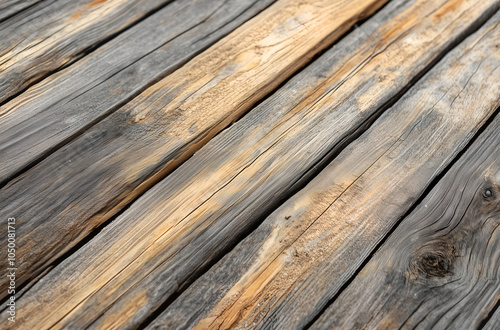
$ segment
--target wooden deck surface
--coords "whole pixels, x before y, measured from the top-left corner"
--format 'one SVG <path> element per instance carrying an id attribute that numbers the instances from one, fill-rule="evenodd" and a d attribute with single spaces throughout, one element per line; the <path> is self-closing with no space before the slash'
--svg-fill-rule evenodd
<path id="1" fill-rule="evenodd" d="M 5 223 L 1 238 L 4 274 L 0 275 L 1 329 L 415 329 L 499 329 L 500 317 L 500 0 L 5 0 L 0 2 L 0 211 Z"/>

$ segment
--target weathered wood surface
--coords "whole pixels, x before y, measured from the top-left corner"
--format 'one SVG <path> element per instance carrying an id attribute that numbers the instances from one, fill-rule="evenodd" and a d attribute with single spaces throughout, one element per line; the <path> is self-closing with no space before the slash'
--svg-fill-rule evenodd
<path id="1" fill-rule="evenodd" d="M 41 2 L 0 23 L 0 39 L 2 43 L 0 50 L 0 102 L 4 101 L 59 68 L 70 63 L 84 55 L 87 50 L 120 32 L 172 0 L 54 0 Z"/>
<path id="2" fill-rule="evenodd" d="M 483 330 L 496 330 L 500 329 L 500 308 L 497 308 L 497 309 L 488 321 L 483 328 Z"/>
<path id="3" fill-rule="evenodd" d="M 0 3 L 0 22 L 13 16 L 21 12 L 25 9 L 39 2 L 44 0 L 2 0 Z"/>
<path id="4" fill-rule="evenodd" d="M 236 242 L 239 236 L 258 221 L 259 217 L 272 209 L 314 165 L 363 126 L 383 105 L 396 95 L 472 26 L 498 8 L 498 2 L 482 3 L 447 1 L 419 1 L 414 4 L 396 1 L 283 87 L 278 93 L 255 109 L 229 129 L 216 137 L 171 175 L 150 190 L 85 246 L 60 264 L 20 299 L 25 311 L 37 309 L 37 316 L 23 317 L 17 321 L 24 326 L 31 325 L 64 327 L 85 326 L 96 327 L 136 325 L 181 289 L 218 255 Z M 469 113 L 468 124 L 456 128 L 446 137 L 459 137 L 458 146 L 478 127 L 488 111 L 479 105 L 487 103 L 493 96 L 491 84 L 478 104 L 477 113 Z M 56 226 L 47 226 L 46 231 L 51 230 Z"/>
<path id="5" fill-rule="evenodd" d="M 500 298 L 500 114 L 444 176 L 418 206 L 396 229 L 360 273 L 315 323 L 312 329 L 356 329 L 360 328 L 377 329 L 432 329 L 477 329 Z M 496 53 L 487 52 L 496 58 L 495 69 L 485 76 L 478 72 L 477 76 L 487 81 L 493 76 L 500 76 L 500 55 L 496 47 Z M 489 40 L 491 45 L 498 47 L 500 42 L 500 32 L 496 31 L 494 38 Z M 462 98 L 476 98 L 465 89 Z M 500 30 L 500 22 L 495 29 Z"/>
<path id="6" fill-rule="evenodd" d="M 118 108 L 151 85 L 175 70 L 206 48 L 267 7 L 275 0 L 262 0 L 251 2 L 240 0 L 180 0 L 169 5 L 127 31 L 70 67 L 46 79 L 0 108 L 0 154 L 6 156 L 0 158 L 0 183 L 4 183 L 15 175 L 105 116 Z"/>
<path id="7" fill-rule="evenodd" d="M 78 242 L 94 229 L 168 173 L 217 133 L 248 110 L 257 100 L 273 89 L 311 57 L 334 40 L 359 19 L 370 13 L 384 2 L 376 0 L 339 1 L 321 0 L 302 3 L 291 0 L 284 0 L 276 3 L 227 37 L 157 84 L 151 87 L 132 101 L 97 124 L 76 140 L 66 145 L 1 190 L 0 195 L 1 213 L 14 215 L 18 220 L 18 282 L 22 283 L 42 270 L 52 261 Z M 8 281 L 2 278 L 2 289 Z"/>
<path id="8" fill-rule="evenodd" d="M 492 22 L 453 51 L 389 110 L 380 117 L 365 134 L 351 144 L 310 183 L 276 210 L 250 235 L 177 298 L 150 326 L 150 328 L 276 328 L 283 329 L 302 328 L 314 318 L 352 275 L 396 222 L 411 206 L 430 183 L 458 153 L 500 104 L 500 55 L 497 49 L 500 38 L 499 13 Z M 370 290 L 360 286 L 357 302 L 363 302 Z M 495 269 L 498 277 L 498 264 L 490 260 L 489 270 Z M 359 329 L 360 325 L 347 324 L 340 329 Z M 498 253 L 497 244 L 489 247 L 489 253 Z M 380 297 L 380 291 L 375 291 L 373 299 Z M 356 306 L 344 309 L 355 313 Z M 489 229 L 496 224 L 492 219 Z"/>

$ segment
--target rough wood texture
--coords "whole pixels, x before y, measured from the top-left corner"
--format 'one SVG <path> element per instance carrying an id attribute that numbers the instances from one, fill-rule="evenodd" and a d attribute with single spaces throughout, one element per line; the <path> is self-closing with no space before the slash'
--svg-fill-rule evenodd
<path id="1" fill-rule="evenodd" d="M 500 308 L 497 308 L 497 309 L 488 321 L 483 328 L 483 330 L 496 330 L 500 329 Z"/>
<path id="2" fill-rule="evenodd" d="M 172 0 L 57 0 L 41 2 L 11 18 L 0 23 L 0 39 L 2 43 L 0 50 L 0 103 L 26 88 L 31 84 L 41 79 L 51 72 L 83 56 L 87 50 L 131 25 L 145 16 Z"/>
<path id="3" fill-rule="evenodd" d="M 498 115 L 481 136 L 453 166 L 412 213 L 403 221 L 359 274 L 311 328 L 318 329 L 340 328 L 397 329 L 477 329 L 500 298 L 500 117 Z M 500 76 L 500 55 L 497 50 L 496 59 L 496 70 L 491 71 L 492 76 Z M 490 44 L 499 46 L 500 34 L 498 30 L 494 39 L 490 39 Z M 482 76 L 487 82 L 490 76 Z M 463 98 L 475 96 L 464 94 Z"/>
<path id="4" fill-rule="evenodd" d="M 0 154 L 8 155 L 0 158 L 0 182 L 4 183 L 54 149 L 118 108 L 151 85 L 175 70 L 206 48 L 267 7 L 275 0 L 261 0 L 250 2 L 243 0 L 179 0 L 167 6 L 68 68 L 46 79 L 14 99 L 0 108 Z"/>
<path id="5" fill-rule="evenodd" d="M 301 3 L 291 0 L 284 0 L 273 5 L 224 39 L 96 125 L 76 140 L 66 145 L 0 191 L 2 214 L 13 214 L 17 218 L 18 254 L 19 271 L 17 281 L 21 283 L 36 274 L 124 206 L 168 173 L 218 132 L 249 109 L 256 101 L 270 91 L 318 51 L 330 43 L 359 19 L 370 13 L 384 2 L 376 0 L 338 1 L 323 0 Z M 1 278 L 2 288 L 7 284 L 6 279 Z"/>
<path id="6" fill-rule="evenodd" d="M 378 110 L 447 49 L 479 17 L 485 16 L 498 6 L 498 2 L 482 3 L 447 1 L 420 1 L 413 5 L 396 1 L 291 81 L 275 95 L 255 109 L 228 130 L 222 133 L 162 182 L 151 189 L 90 242 L 58 266 L 20 299 L 25 311 L 37 309 L 37 317 L 22 317 L 18 322 L 26 326 L 31 325 L 72 327 L 76 325 L 96 327 L 137 325 L 163 302 L 180 290 L 221 252 L 234 244 L 239 235 L 258 221 L 258 217 L 271 209 L 307 172 L 333 149 L 357 131 Z M 479 102 L 477 112 L 463 125 L 448 133 L 464 138 L 473 131 L 472 122 L 480 123 L 486 111 Z M 451 4 L 459 4 L 442 16 L 444 9 Z M 494 96 L 492 92 L 481 100 L 486 103 Z M 484 91 L 489 92 L 493 85 Z"/>
<path id="7" fill-rule="evenodd" d="M 0 22 L 10 17 L 15 15 L 38 2 L 44 1 L 42 0 L 2 0 L 0 3 Z"/>
<path id="8" fill-rule="evenodd" d="M 368 131 L 346 149 L 300 192 L 286 202 L 272 214 L 249 236 L 176 299 L 149 328 L 257 328 L 284 329 L 301 328 L 308 324 L 338 291 L 389 230 L 417 199 L 437 174 L 447 165 L 500 104 L 500 55 L 497 50 L 500 37 L 499 14 L 494 21 L 452 52 L 415 86 L 393 107 L 381 116 Z M 362 302 L 369 290 L 361 287 L 357 302 Z M 340 329 L 359 329 L 360 325 L 347 324 Z M 490 269 L 495 268 L 498 276 L 498 263 L 491 262 Z M 373 294 L 374 299 L 381 296 L 380 290 Z M 491 245 L 489 253 L 499 253 Z M 355 311 L 357 306 L 350 306 L 349 311 Z M 382 329 L 394 327 L 381 325 Z"/>

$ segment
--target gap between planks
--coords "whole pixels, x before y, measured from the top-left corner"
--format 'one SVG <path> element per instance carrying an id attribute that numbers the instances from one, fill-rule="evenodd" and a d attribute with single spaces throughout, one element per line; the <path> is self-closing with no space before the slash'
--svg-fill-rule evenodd
<path id="1" fill-rule="evenodd" d="M 320 174 L 304 189 L 283 204 L 256 230 L 177 298 L 150 327 L 224 328 L 241 327 L 278 328 L 300 328 L 307 325 L 346 282 L 379 242 L 406 212 L 433 180 L 456 156 L 500 105 L 500 81 L 498 73 L 500 61 L 496 48 L 500 34 L 500 13 L 486 25 L 451 52 L 404 96 L 395 106 L 381 116 L 363 136 L 351 144 Z M 359 286 L 358 301 L 363 302 L 364 287 Z M 349 304 L 343 312 L 355 313 L 356 308 Z M 348 328 L 361 328 L 362 324 L 344 324 Z"/>
<path id="2" fill-rule="evenodd" d="M 3 46 L 0 52 L 0 69 L 2 73 L 0 83 L 0 106 L 26 91 L 31 86 L 42 81 L 51 75 L 73 64 L 86 55 L 153 14 L 167 5 L 174 0 L 81 0 L 77 1 L 57 0 L 52 2 L 44 1 L 39 2 L 0 24 L 0 36 Z"/>
<path id="3" fill-rule="evenodd" d="M 500 260 L 500 168 L 500 117 L 498 113 L 478 138 L 456 162 L 408 217 L 404 219 L 351 283 L 316 322 L 312 325 L 311 329 L 356 328 L 360 326 L 371 328 L 455 328 L 476 329 L 485 321 L 500 297 L 500 275 L 498 267 Z M 500 33 L 496 33 L 496 42 L 500 41 Z"/>
<path id="4" fill-rule="evenodd" d="M 338 291 L 328 302 L 322 309 L 304 328 L 309 329 L 322 315 L 355 279 L 361 271 L 372 259 L 375 254 L 405 219 L 416 209 L 435 187 L 438 183 L 463 156 L 479 138 L 496 117 L 500 116 L 500 106 L 479 130 L 476 134 L 446 167 L 443 171 L 436 176 L 413 205 L 408 210 L 395 224 L 380 241 L 369 255 L 357 269 L 353 274 L 343 285 Z"/>
<path id="5" fill-rule="evenodd" d="M 152 210 L 146 209 L 143 207 L 145 202 L 147 204 L 149 201 L 148 198 L 154 197 L 152 201 L 154 201 L 158 196 L 155 197 L 155 194 L 160 194 L 165 193 L 161 191 L 162 187 L 167 187 L 171 189 L 176 185 L 169 185 L 168 182 L 164 182 L 161 184 L 154 187 L 152 190 L 151 190 L 134 204 L 134 210 L 128 210 L 132 212 L 127 212 L 124 215 L 111 224 L 99 235 L 91 242 L 50 273 L 52 275 L 45 279 L 47 282 L 44 283 L 45 286 L 48 282 L 52 281 L 50 278 L 55 278 L 53 276 L 58 277 L 58 281 L 61 280 L 61 277 L 56 276 L 56 274 L 60 275 L 60 272 L 69 273 L 74 270 L 69 270 L 68 263 L 71 263 L 78 258 L 78 255 L 84 254 L 95 249 L 99 244 L 96 245 L 95 242 L 102 240 L 109 242 L 109 238 L 113 237 L 114 241 L 118 237 L 120 231 L 125 232 L 126 231 L 130 233 L 136 233 L 137 232 L 128 227 L 125 228 L 120 228 L 121 225 L 125 224 L 128 216 L 128 219 L 135 219 L 141 218 L 137 217 L 137 214 L 134 215 L 133 212 L 150 212 Z M 444 40 L 441 40 L 442 44 L 440 49 L 434 49 L 436 53 L 427 55 L 431 58 L 422 59 L 422 54 L 414 54 L 416 63 L 419 63 L 420 69 L 409 67 L 417 72 L 406 73 L 410 75 L 410 77 L 406 76 L 405 78 L 407 82 L 411 81 L 412 75 L 418 75 L 419 72 L 427 66 L 425 64 L 430 62 L 432 63 L 432 59 L 439 57 L 442 51 L 447 49 L 450 44 L 453 44 L 456 38 L 461 39 L 457 36 L 462 36 L 464 32 L 468 30 L 468 26 L 463 26 L 463 22 L 461 22 L 460 27 L 457 26 L 450 26 L 447 21 L 443 21 L 439 23 L 443 24 L 447 29 L 450 29 L 450 31 L 454 31 L 456 37 L 450 37 L 449 35 L 448 38 L 453 39 L 449 40 L 445 38 Z M 461 18 L 466 19 L 462 16 L 466 14 L 463 13 L 467 13 L 469 16 L 468 18 L 471 25 L 477 24 L 477 20 L 485 19 L 484 16 L 488 16 L 488 13 L 491 13 L 492 10 L 498 7 L 498 3 L 492 2 L 490 5 L 486 5 L 482 8 L 477 8 L 477 5 L 472 8 L 467 7 L 464 3 L 463 7 L 460 7 L 452 12 L 454 15 L 459 15 L 459 13 L 462 13 Z M 165 290 L 161 297 L 158 297 L 161 293 L 156 292 L 155 294 L 152 295 L 159 298 L 154 299 L 166 299 L 166 293 L 171 292 L 172 289 L 175 291 L 176 286 L 180 288 L 180 286 L 185 285 L 181 281 L 183 281 L 181 278 L 180 283 L 167 283 L 165 281 L 168 281 L 168 277 L 162 279 L 161 277 L 165 276 L 165 273 L 161 277 L 158 278 L 154 276 L 151 276 L 146 279 L 143 279 L 148 281 L 162 281 L 163 284 L 158 286 L 152 285 L 152 283 L 142 283 L 147 289 L 148 287 L 156 287 L 156 290 Z M 86 302 L 71 312 L 71 315 L 68 314 L 68 317 L 74 318 L 73 320 L 70 319 L 62 322 L 65 326 L 70 326 L 71 322 L 76 322 L 75 324 L 82 324 L 82 323 L 78 323 L 79 320 L 80 322 L 89 322 L 80 318 L 81 316 L 78 316 L 77 309 L 84 310 L 89 313 L 89 310 L 87 308 L 99 308 L 93 299 L 97 299 L 96 296 L 98 295 L 95 293 L 90 299 L 92 302 Z M 234 127 L 238 127 L 238 125 L 246 125 L 246 124 L 240 124 L 245 121 L 239 121 L 236 125 L 233 126 L 231 129 L 223 133 L 230 132 L 232 133 L 222 134 L 218 136 L 219 137 L 213 140 L 221 141 L 221 139 L 229 138 L 230 141 L 239 140 L 236 138 L 232 134 L 237 133 L 236 129 Z M 403 34 L 406 37 L 402 38 L 400 37 L 398 38 L 398 34 L 390 36 L 396 38 L 397 42 L 392 42 L 390 40 L 387 40 L 389 46 L 392 46 L 397 49 L 398 43 L 397 42 L 402 42 L 409 39 L 404 38 L 411 38 L 412 34 Z M 119 310 L 120 306 L 117 307 L 117 305 L 121 305 L 123 307 L 127 305 L 124 305 L 125 302 L 112 305 L 105 314 L 101 315 L 105 317 L 112 317 L 113 311 L 116 312 L 118 307 Z M 110 249 L 105 251 L 98 252 L 101 254 L 111 253 L 118 255 L 115 255 L 116 258 L 119 258 L 119 254 L 123 253 L 123 249 L 119 250 Z M 237 185 L 235 187 L 242 183 L 241 178 L 234 180 L 232 178 L 230 183 L 232 186 Z M 141 302 L 146 304 L 147 306 L 152 307 L 152 304 L 155 304 L 155 301 L 152 299 L 145 301 L 141 299 Z M 155 228 L 155 226 L 146 226 L 147 230 L 159 230 L 157 234 L 160 234 L 160 238 L 162 234 L 160 232 L 161 228 Z M 439 12 L 439 10 L 431 11 L 430 18 L 427 18 L 430 21 L 432 17 L 437 16 L 438 14 L 443 14 Z M 317 94 L 314 97 L 311 97 L 312 99 L 308 101 L 311 102 L 319 95 L 322 95 L 324 91 L 317 91 Z M 254 112 L 253 111 L 249 114 L 254 116 L 263 115 L 262 112 Z M 397 90 L 395 91 L 387 92 L 385 98 L 391 99 L 390 95 L 391 93 L 397 93 Z M 122 282 L 123 285 L 129 286 L 132 283 L 126 279 L 126 277 L 122 279 L 122 280 L 127 281 L 128 283 Z M 185 167 L 190 168 L 186 164 L 192 164 L 192 159 L 179 169 L 180 170 Z M 159 262 L 161 258 L 158 260 L 151 260 L 153 264 L 147 266 L 153 266 L 153 269 L 156 269 L 154 266 L 154 263 Z M 93 324 L 92 326 L 99 326 L 100 323 L 102 325 L 103 319 L 98 320 L 98 323 Z M 114 278 L 110 283 L 107 283 L 112 286 L 114 281 L 122 281 L 120 279 Z M 211 141 L 207 146 L 201 150 L 205 150 L 209 148 L 208 146 L 213 146 L 213 143 Z M 140 319 L 144 317 L 144 315 L 134 315 L 136 319 Z M 346 85 L 346 80 L 341 86 L 346 86 L 341 88 L 346 88 L 348 90 L 343 92 L 348 92 L 349 90 Z M 234 201 L 238 199 L 238 196 L 227 197 Z M 238 228 L 238 223 L 233 223 L 231 225 L 233 228 Z M 312 131 L 307 126 L 303 129 L 309 133 Z M 370 70 L 370 66 L 362 68 L 368 72 L 373 70 Z M 224 231 L 230 232 L 232 228 L 231 227 L 224 228 Z M 176 264 L 179 265 L 178 261 L 171 264 L 169 267 L 174 267 Z M 418 16 L 413 18 L 414 20 L 419 22 L 421 21 Z M 90 280 L 88 276 L 85 276 L 81 281 Z M 371 109 L 371 111 L 375 111 L 379 106 L 373 105 L 374 109 Z M 199 156 L 200 153 L 197 153 L 193 159 L 197 157 L 202 157 L 201 160 L 204 158 L 202 156 Z M 203 229 L 198 227 L 196 228 L 194 226 L 193 229 L 199 231 Z M 78 260 L 82 263 L 84 260 L 88 260 L 86 258 L 82 258 Z M 165 206 L 159 207 L 163 209 L 163 213 L 165 210 L 168 210 L 168 207 L 166 209 Z M 40 290 L 40 285 L 35 285 L 36 290 Z M 197 209 L 194 211 L 198 213 L 202 212 L 203 210 Z M 58 299 L 63 299 L 62 295 L 57 294 Z M 430 24 L 430 22 L 419 23 L 425 26 L 425 24 Z M 453 22 L 453 16 L 447 18 Z M 155 249 L 165 250 L 161 249 L 161 246 L 155 247 Z M 161 200 L 168 200 L 168 198 L 164 198 L 162 195 Z M 408 58 L 404 58 L 400 60 L 406 60 L 405 63 L 407 63 Z M 441 37 L 442 34 L 438 34 L 434 37 Z M 32 295 L 33 291 L 31 290 L 27 294 Z M 126 294 L 131 296 L 132 292 L 128 292 Z M 408 17 L 404 17 L 405 21 L 408 21 Z M 173 204 L 171 205 L 176 205 L 175 201 L 171 201 Z M 220 244 L 220 243 L 212 242 L 210 244 Z M 338 80 L 339 77 L 335 77 L 333 80 Z M 101 278 L 100 281 L 106 281 L 104 278 Z M 203 223 L 203 226 L 209 225 L 207 223 Z M 135 259 L 134 263 L 141 260 Z M 416 45 L 417 49 L 420 49 L 419 45 Z M 370 86 L 378 86 L 379 84 L 375 84 Z M 349 106 L 348 102 L 346 102 L 345 106 Z M 261 168 L 268 168 L 266 166 L 261 166 Z M 209 231 L 212 231 L 212 234 L 216 233 L 211 229 Z M 165 245 L 165 242 L 157 242 Z M 195 267 L 203 266 L 203 263 Z M 120 273 L 120 277 L 123 277 L 123 273 Z M 99 299 L 100 303 L 106 303 Z M 127 306 L 127 308 L 133 308 L 133 306 Z M 229 190 L 230 195 L 234 194 L 235 189 L 232 194 Z M 112 235 L 107 238 L 104 237 L 108 235 Z M 381 56 L 373 57 L 378 59 Z M 323 102 L 330 101 L 330 100 L 323 100 Z M 370 65 L 375 65 L 376 63 L 371 63 Z M 83 283 L 78 283 L 78 285 L 83 285 Z M 174 286 L 169 288 L 170 285 L 173 284 Z M 245 148 L 239 148 L 237 150 L 243 149 L 244 150 Z M 105 290 L 100 291 L 104 294 Z M 145 233 L 139 233 L 144 236 Z M 193 249 L 196 249 L 196 243 Z M 216 249 L 220 248 L 220 247 L 215 246 Z M 313 118 L 309 119 L 314 122 Z M 135 269 L 138 265 L 133 266 Z M 184 276 L 181 272 L 179 275 Z M 207 235 L 211 235 L 211 233 L 207 233 Z M 147 236 L 155 236 L 156 234 Z M 214 251 L 206 251 L 206 252 L 214 252 Z M 196 256 L 196 258 L 200 258 L 200 256 Z M 181 271 L 186 272 L 187 269 Z M 70 290 L 71 292 L 75 292 L 74 290 Z M 432 39 L 432 36 L 427 36 Z M 380 42 L 380 39 L 377 40 L 377 42 Z M 397 66 L 397 63 L 392 63 Z M 198 158 L 198 165 L 200 158 Z M 94 263 L 93 267 L 97 265 Z M 135 320 L 131 322 L 138 322 Z M 328 109 L 326 106 L 325 111 Z M 185 263 L 187 260 L 184 258 Z M 474 12 L 474 9 L 478 11 Z M 345 72 L 346 76 L 348 72 Z M 398 74 L 404 74 L 399 72 Z M 280 171 L 282 174 L 284 171 Z M 130 265 L 127 268 L 131 268 Z M 103 270 L 108 268 L 102 268 Z M 145 271 L 144 268 L 140 268 Z M 76 272 L 80 274 L 80 271 Z M 63 275 L 62 278 L 66 278 Z M 229 238 L 226 236 L 225 239 Z M 130 258 L 128 257 L 123 260 Z M 403 41 L 398 39 L 403 39 Z M 425 43 L 425 41 L 420 41 Z M 329 86 L 324 86 L 325 88 Z M 248 118 L 248 116 L 243 119 Z M 297 154 L 292 152 L 292 154 Z M 167 178 L 172 178 L 173 176 Z M 254 207 L 259 207 L 256 205 Z M 218 238 L 219 241 L 220 242 L 220 238 Z M 287 118 L 288 121 L 290 118 Z M 155 205 L 156 208 L 158 205 Z M 187 240 L 189 237 L 186 237 Z M 466 3 L 470 5 L 470 3 Z M 428 53 L 428 49 L 426 53 Z M 328 150 L 323 152 L 327 152 Z M 197 166 L 199 170 L 199 166 Z M 249 172 L 249 174 L 253 172 Z M 140 244 L 144 244 L 141 242 Z M 191 258 L 195 256 L 191 256 Z M 201 258 L 205 258 L 206 256 Z M 112 271 L 110 271 L 110 275 Z M 109 313 L 109 315 L 105 315 Z M 479 11 L 480 15 L 478 14 Z M 276 132 L 272 133 L 275 134 Z M 151 286 L 147 285 L 150 284 Z M 389 27 L 388 29 L 390 31 Z M 325 70 L 322 70 L 324 72 Z M 402 77 L 399 78 L 402 79 Z M 325 104 L 328 105 L 328 103 Z M 249 124 L 250 122 L 247 122 Z M 246 142 L 249 143 L 249 141 Z M 257 172 L 254 172 L 256 174 Z M 247 214 L 245 216 L 248 216 Z M 164 222 L 165 220 L 162 220 Z M 204 235 L 203 233 L 201 235 Z"/>
<path id="6" fill-rule="evenodd" d="M 315 55 L 330 44 L 358 20 L 370 14 L 385 2 L 377 0 L 359 0 L 352 10 L 344 0 L 334 1 L 320 0 L 304 4 L 283 0 L 276 3 L 178 70 L 147 90 L 125 106 L 94 126 L 82 136 L 63 147 L 1 190 L 3 212 L 16 214 L 19 219 L 18 229 L 18 252 L 21 272 L 17 280 L 22 283 L 34 276 L 139 195 L 181 163 L 219 131 L 250 109 L 252 105 Z"/>

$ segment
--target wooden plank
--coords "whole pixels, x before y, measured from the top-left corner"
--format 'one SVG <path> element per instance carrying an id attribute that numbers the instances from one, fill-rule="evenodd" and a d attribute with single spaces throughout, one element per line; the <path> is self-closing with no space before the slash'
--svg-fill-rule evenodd
<path id="1" fill-rule="evenodd" d="M 465 153 L 444 176 L 418 206 L 396 229 L 354 280 L 313 325 L 313 329 L 385 328 L 462 329 L 477 329 L 497 302 L 500 296 L 500 114 L 495 119 Z M 489 79 L 489 75 L 500 77 L 500 55 L 496 47 L 500 41 L 500 24 L 498 19 L 496 31 L 488 41 L 490 46 L 489 55 L 496 58 L 496 67 L 485 76 L 477 75 L 483 79 Z M 470 107 L 475 96 L 464 91 L 463 99 L 470 98 L 467 102 Z"/>
<path id="2" fill-rule="evenodd" d="M 0 158 L 0 183 L 4 184 L 13 177 L 86 129 L 117 109 L 154 83 L 169 74 L 271 4 L 275 0 L 259 0 L 251 2 L 240 0 L 180 0 L 169 5 L 127 31 L 70 67 L 46 79 L 14 99 L 0 108 L 0 154 L 7 156 Z"/>
<path id="3" fill-rule="evenodd" d="M 381 5 L 384 1 L 374 0 L 339 1 L 321 0 L 305 3 L 286 0 L 276 3 L 184 66 L 93 127 L 76 140 L 66 145 L 0 191 L 1 214 L 14 214 L 18 219 L 18 254 L 19 271 L 16 283 L 21 283 L 36 274 L 112 216 L 121 208 L 158 181 L 218 132 L 248 110 L 260 98 L 270 91 L 311 57 L 343 33 L 349 26 Z M 1 282 L 4 286 L 8 283 L 2 278 Z"/>
<path id="4" fill-rule="evenodd" d="M 130 26 L 173 0 L 88 0 L 66 1 L 57 0 L 40 2 L 24 11 L 0 24 L 0 38 L 2 45 L 0 52 L 0 103 L 15 95 L 59 68 L 70 63 L 83 56 L 88 50 Z"/>
<path id="5" fill-rule="evenodd" d="M 500 308 L 497 308 L 496 310 L 488 321 L 483 328 L 483 330 L 496 330 L 500 328 Z"/>
<path id="6" fill-rule="evenodd" d="M 19 300 L 28 316 L 36 307 L 38 317 L 24 317 L 17 321 L 24 326 L 36 325 L 64 327 L 86 326 L 97 327 L 136 325 L 193 280 L 206 266 L 237 241 L 240 235 L 259 221 L 259 217 L 272 209 L 314 165 L 353 134 L 389 100 L 397 94 L 472 26 L 498 9 L 498 2 L 483 3 L 448 1 L 418 1 L 413 3 L 395 1 L 287 84 L 279 92 L 211 141 L 171 175 L 151 189 L 91 241 L 53 270 Z M 478 102 L 478 112 L 467 121 L 468 126 L 488 115 Z M 452 133 L 465 136 L 474 129 L 464 125 Z M 442 17 L 443 9 L 454 4 L 453 9 Z M 490 92 L 481 102 L 488 102 L 495 94 Z M 484 93 L 495 87 L 491 84 Z M 56 226 L 47 226 L 52 232 Z M 36 242 L 33 249 L 43 242 Z"/>
<path id="7" fill-rule="evenodd" d="M 4 0 L 0 2 L 0 22 L 9 18 L 13 16 L 35 4 L 43 0 Z"/>
<path id="8" fill-rule="evenodd" d="M 500 35 L 500 13 L 493 21 L 453 51 L 389 110 L 378 119 L 369 130 L 347 148 L 301 191 L 287 201 L 267 218 L 257 229 L 192 285 L 178 298 L 151 324 L 150 328 L 273 328 L 285 329 L 304 328 L 335 295 L 389 230 L 419 197 L 426 187 L 447 165 L 500 104 L 500 57 L 497 48 Z M 363 301 L 370 290 L 362 287 L 357 301 Z M 349 324 L 338 328 L 357 329 L 360 325 Z M 382 325 L 379 328 L 396 328 Z"/>

